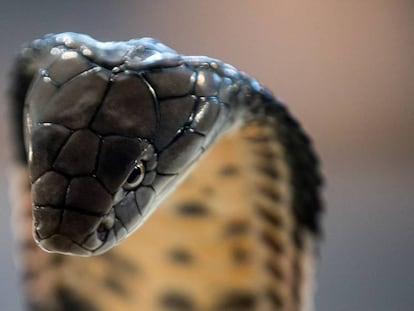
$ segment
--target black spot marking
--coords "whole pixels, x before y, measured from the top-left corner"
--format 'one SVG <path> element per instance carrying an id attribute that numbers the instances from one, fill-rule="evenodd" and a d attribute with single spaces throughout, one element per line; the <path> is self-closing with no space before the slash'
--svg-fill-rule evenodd
<path id="1" fill-rule="evenodd" d="M 236 176 L 240 174 L 240 168 L 232 164 L 226 164 L 228 165 L 224 165 L 219 171 L 219 175 L 223 176 L 228 177 Z"/>
<path id="2" fill-rule="evenodd" d="M 161 306 L 168 310 L 181 311 L 191 311 L 195 310 L 194 302 L 193 302 L 189 296 L 183 293 L 174 292 L 170 292 L 162 295 L 160 301 Z"/>
<path id="3" fill-rule="evenodd" d="M 254 294 L 248 291 L 242 290 L 235 290 L 225 294 L 220 300 L 217 306 L 214 310 L 221 311 L 246 311 L 250 310 L 253 311 L 257 303 L 257 300 Z"/>
<path id="4" fill-rule="evenodd" d="M 278 266 L 274 263 L 270 261 L 269 261 L 265 263 L 265 267 L 266 269 L 272 276 L 281 281 L 284 280 L 284 276 L 283 271 L 280 266 Z"/>
<path id="5" fill-rule="evenodd" d="M 260 148 L 260 149 L 255 151 L 254 154 L 267 162 L 273 162 L 279 159 L 279 155 L 276 153 L 268 149 L 264 149 Z"/>
<path id="6" fill-rule="evenodd" d="M 265 294 L 266 296 L 273 305 L 278 308 L 282 308 L 283 306 L 283 302 L 281 298 L 277 295 L 273 289 L 270 288 L 266 290 Z"/>
<path id="7" fill-rule="evenodd" d="M 286 110 L 281 110 L 275 105 L 269 105 L 265 108 L 269 114 L 277 114 L 278 121 L 275 128 L 278 138 L 285 150 L 283 154 L 290 155 L 284 159 L 290 171 L 290 176 L 292 188 L 292 208 L 298 222 L 317 234 L 320 232 L 320 214 L 323 209 L 320 194 L 320 188 L 322 183 L 322 179 L 319 170 L 319 162 L 314 151 L 309 138 L 297 122 L 289 114 Z"/>
<path id="8" fill-rule="evenodd" d="M 273 162 L 269 162 L 269 163 L 256 164 L 254 167 L 258 173 L 265 175 L 270 178 L 272 179 L 276 179 L 279 178 L 279 173 L 275 167 L 274 168 Z"/>
<path id="9" fill-rule="evenodd" d="M 245 249 L 240 247 L 234 247 L 232 251 L 232 255 L 233 259 L 235 262 L 240 264 L 245 263 L 248 261 L 250 256 L 249 252 Z"/>
<path id="10" fill-rule="evenodd" d="M 248 221 L 238 220 L 237 220 L 228 224 L 225 228 L 225 234 L 228 236 L 237 236 L 247 234 L 250 228 Z"/>
<path id="11" fill-rule="evenodd" d="M 257 185 L 257 188 L 261 194 L 269 198 L 272 202 L 276 202 L 280 200 L 280 195 L 276 189 L 268 187 L 261 185 Z"/>
<path id="12" fill-rule="evenodd" d="M 277 227 L 282 227 L 283 225 L 281 218 L 271 212 L 266 208 L 265 207 L 258 204 L 256 204 L 255 207 L 255 209 L 259 215 L 260 216 L 271 225 Z"/>
<path id="13" fill-rule="evenodd" d="M 129 275 L 138 275 L 140 271 L 136 263 L 134 261 L 134 263 L 127 259 L 110 251 L 99 256 L 98 258 L 108 261 L 112 270 L 117 270 L 113 273 L 119 273 Z"/>
<path id="14" fill-rule="evenodd" d="M 301 230 L 297 227 L 296 227 L 292 234 L 292 238 L 295 245 L 298 249 L 303 249 L 304 245 L 303 236 Z"/>
<path id="15" fill-rule="evenodd" d="M 124 297 L 128 296 L 128 292 L 124 285 L 117 279 L 114 277 L 108 277 L 104 279 L 104 283 L 107 288 L 111 291 L 119 295 Z"/>
<path id="16" fill-rule="evenodd" d="M 174 249 L 168 254 L 170 259 L 175 262 L 178 263 L 184 264 L 188 264 L 192 263 L 194 258 L 190 252 L 184 249 L 180 248 L 175 248 L 177 249 Z"/>
<path id="17" fill-rule="evenodd" d="M 264 128 L 266 125 L 273 133 L 273 135 L 251 135 L 246 139 L 250 142 L 252 142 L 250 147 L 256 151 L 260 148 L 264 149 L 269 149 L 270 144 L 275 143 L 280 145 L 283 149 L 283 154 L 288 156 L 278 155 L 286 166 L 290 173 L 290 184 L 292 192 L 292 200 L 291 204 L 293 213 L 299 223 L 307 228 L 316 234 L 320 234 L 320 215 L 323 209 L 320 192 L 320 188 L 322 184 L 322 178 L 319 169 L 319 162 L 309 138 L 300 126 L 297 121 L 292 118 L 289 113 L 283 106 L 265 103 L 264 108 L 264 114 L 273 116 L 276 122 L 263 122 L 262 124 L 256 123 L 256 125 Z M 270 152 L 267 152 L 267 156 L 270 157 Z M 273 101 L 269 99 L 269 103 Z"/>
<path id="18" fill-rule="evenodd" d="M 265 143 L 269 143 L 273 141 L 274 139 L 274 138 L 270 136 L 261 135 L 258 135 L 254 136 L 245 136 L 244 139 L 249 142 L 254 143 L 260 143 L 258 144 Z"/>
<path id="19" fill-rule="evenodd" d="M 61 305 L 61 308 L 56 311 L 98 311 L 98 309 L 88 301 L 82 298 L 71 290 L 67 288 L 62 287 L 56 289 L 55 293 L 57 299 Z M 44 310 L 48 310 L 46 307 Z M 42 308 L 38 310 L 43 310 Z"/>
<path id="20" fill-rule="evenodd" d="M 284 251 L 283 247 L 279 241 L 278 241 L 272 236 L 268 233 L 266 232 L 262 232 L 261 237 L 262 241 L 268 245 L 272 250 L 278 254 L 284 253 L 282 252 Z"/>
<path id="21" fill-rule="evenodd" d="M 293 275 L 293 279 L 292 284 L 293 284 L 292 293 L 295 300 L 299 302 L 301 297 L 300 296 L 300 290 L 299 290 L 301 282 L 302 276 L 302 270 L 298 261 L 298 259 L 297 258 L 294 262 L 293 267 L 293 271 L 294 271 Z"/>
<path id="22" fill-rule="evenodd" d="M 207 206 L 200 202 L 196 202 L 194 201 L 192 202 L 184 202 L 178 205 L 177 206 L 177 213 L 184 216 L 198 217 L 202 217 L 207 216 L 211 213 Z"/>

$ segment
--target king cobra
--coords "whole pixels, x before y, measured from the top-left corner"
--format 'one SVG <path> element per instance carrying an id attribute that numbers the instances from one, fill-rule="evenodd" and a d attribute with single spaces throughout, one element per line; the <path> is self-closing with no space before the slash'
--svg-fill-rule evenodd
<path id="1" fill-rule="evenodd" d="M 47 311 L 103 311 L 107 310 L 180 311 L 241 311 L 312 310 L 314 265 L 320 232 L 321 184 L 317 158 L 307 135 L 281 102 L 253 78 L 221 61 L 203 56 L 184 56 L 151 37 L 122 42 L 100 42 L 86 35 L 71 33 L 47 35 L 25 46 L 18 55 L 13 71 L 11 94 L 13 123 L 16 145 L 16 157 L 12 190 L 16 251 L 24 296 L 28 310 Z"/>

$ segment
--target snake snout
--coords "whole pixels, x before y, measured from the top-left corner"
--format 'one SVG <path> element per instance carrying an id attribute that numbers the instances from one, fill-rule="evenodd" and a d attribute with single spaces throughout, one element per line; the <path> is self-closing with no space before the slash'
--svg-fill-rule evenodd
<path id="1" fill-rule="evenodd" d="M 68 237 L 64 235 L 59 234 L 55 234 L 50 237 L 42 240 L 36 240 L 39 246 L 44 250 L 48 252 L 65 254 L 81 256 L 89 256 L 91 252 L 84 248 L 80 245 Z"/>
<path id="2" fill-rule="evenodd" d="M 35 238 L 40 246 L 47 251 L 88 256 L 94 253 L 104 245 L 112 245 L 116 242 L 111 230 L 114 222 L 114 213 L 112 209 L 112 196 L 101 184 L 98 180 L 91 176 L 70 177 L 54 171 L 50 171 L 38 178 L 32 185 L 33 207 Z"/>
<path id="3" fill-rule="evenodd" d="M 126 236 L 126 229 L 119 223 L 114 223 L 115 216 L 111 216 L 111 211 L 116 193 L 123 192 L 122 186 L 134 168 L 136 161 L 144 149 L 143 144 L 148 147 L 144 148 L 149 151 L 148 144 L 137 138 L 131 138 L 113 135 L 102 137 L 88 129 L 69 131 L 64 127 L 57 125 L 47 123 L 34 127 L 29 153 L 29 165 L 31 174 L 35 232 L 35 238 L 41 247 L 50 252 L 67 253 L 81 255 L 89 255 L 101 253 L 116 244 L 117 240 Z M 130 209 L 124 208 L 119 217 L 126 216 Z M 139 195 L 140 201 L 143 201 L 141 193 Z M 132 209 L 137 213 L 137 206 Z"/>
<path id="4" fill-rule="evenodd" d="M 46 206 L 33 206 L 34 222 L 34 236 L 36 241 L 41 248 L 48 252 L 58 253 L 82 256 L 88 256 L 100 254 L 112 247 L 117 241 L 113 229 L 115 216 L 113 210 L 107 215 L 100 217 L 89 215 L 84 215 L 80 213 L 65 209 L 58 209 Z"/>

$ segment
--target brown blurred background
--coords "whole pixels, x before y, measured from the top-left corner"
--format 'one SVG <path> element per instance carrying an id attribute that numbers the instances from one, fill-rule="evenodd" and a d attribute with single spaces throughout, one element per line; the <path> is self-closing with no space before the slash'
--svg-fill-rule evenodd
<path id="1" fill-rule="evenodd" d="M 327 182 L 325 193 L 327 212 L 324 220 L 325 234 L 318 271 L 318 290 L 316 304 L 318 311 L 347 310 L 414 310 L 414 207 L 414 162 L 414 0 L 285 1 L 279 0 L 257 1 L 190 1 L 105 1 L 101 0 L 43 1 L 2 1 L 0 16 L 0 59 L 1 73 L 0 172 L 0 310 L 17 311 L 22 310 L 12 258 L 10 211 L 7 195 L 10 150 L 6 127 L 6 92 L 11 61 L 21 44 L 49 32 L 74 31 L 88 33 L 101 40 L 114 40 L 153 35 L 184 54 L 204 54 L 224 60 L 256 77 L 283 99 L 313 137 L 322 160 Z"/>

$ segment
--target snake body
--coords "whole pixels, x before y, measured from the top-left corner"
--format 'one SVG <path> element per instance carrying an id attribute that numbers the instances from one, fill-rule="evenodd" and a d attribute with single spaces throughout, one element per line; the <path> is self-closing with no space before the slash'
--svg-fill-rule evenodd
<path id="1" fill-rule="evenodd" d="M 256 146 L 249 151 L 233 145 L 233 158 L 243 165 L 249 163 L 247 158 L 255 153 L 264 165 L 255 167 L 255 174 L 266 179 L 266 184 L 253 195 L 266 197 L 275 202 L 273 208 L 257 204 L 248 209 L 270 228 L 260 235 L 260 247 L 273 250 L 272 256 L 284 258 L 276 240 L 281 231 L 287 233 L 288 246 L 307 254 L 302 259 L 313 257 L 313 246 L 319 231 L 319 217 L 321 206 L 319 194 L 320 182 L 317 161 L 308 138 L 281 102 L 253 78 L 229 65 L 217 60 L 202 56 L 183 56 L 156 40 L 150 38 L 136 39 L 124 42 L 99 42 L 88 36 L 74 33 L 62 33 L 35 40 L 20 53 L 15 66 L 12 97 L 17 139 L 22 142 L 17 148 L 18 162 L 23 167 L 27 162 L 31 188 L 33 223 L 33 235 L 37 245 L 48 252 L 86 257 L 116 253 L 122 244 L 108 252 L 136 230 L 145 222 L 161 203 L 170 200 L 170 195 L 193 169 L 190 179 L 198 174 L 197 162 L 213 157 L 215 147 L 233 135 Z M 176 298 L 159 310 L 247 310 L 305 310 L 304 294 L 298 292 L 306 278 L 292 272 L 297 277 L 286 280 L 280 279 L 277 285 L 268 286 L 264 292 L 259 287 L 253 299 L 242 299 L 220 308 L 216 305 L 197 308 Z M 286 303 L 279 293 L 284 281 L 297 290 L 295 295 L 287 294 Z M 67 310 L 63 303 L 55 302 L 53 307 L 37 305 L 36 310 Z M 198 205 L 194 204 L 184 209 L 188 215 L 206 212 Z M 276 202 L 283 202 L 282 213 L 286 214 L 288 227 L 278 217 Z M 274 267 L 267 265 L 267 274 L 283 274 Z M 285 199 L 279 192 L 281 187 L 288 193 Z M 236 169 L 227 167 L 227 175 L 233 174 Z M 205 171 L 199 178 L 208 179 L 209 172 Z M 297 259 L 295 271 L 304 265 Z M 307 239 L 313 241 L 308 249 L 304 246 Z M 246 173 L 244 179 L 255 178 Z M 258 282 L 253 273 L 252 283 Z M 282 185 L 277 184 L 283 174 Z M 107 310 L 102 306 L 95 310 Z M 128 305 L 128 310 L 136 310 Z"/>

